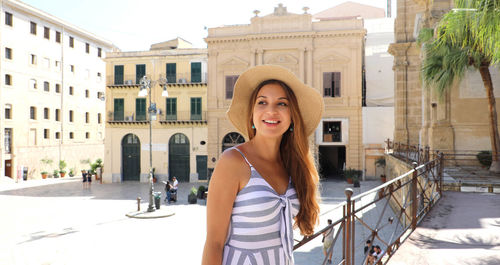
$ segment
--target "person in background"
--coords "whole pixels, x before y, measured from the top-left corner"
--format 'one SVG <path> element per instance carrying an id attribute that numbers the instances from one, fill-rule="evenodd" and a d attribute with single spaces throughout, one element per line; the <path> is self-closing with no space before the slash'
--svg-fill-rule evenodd
<path id="1" fill-rule="evenodd" d="M 170 181 L 167 180 L 166 183 L 164 180 L 163 183 L 165 184 L 165 188 L 166 196 L 164 201 L 168 203 L 170 203 L 171 199 L 171 194 L 170 190 L 172 189 L 172 184 L 171 186 Z"/>
<path id="2" fill-rule="evenodd" d="M 332 263 L 332 258 L 333 250 L 330 250 L 334 240 L 334 231 L 335 231 L 334 227 L 331 227 L 330 229 L 324 232 L 323 233 L 323 252 L 326 258 L 327 254 L 329 256 L 329 257 L 327 262 L 330 264 Z M 332 224 L 332 220 L 330 219 L 328 219 L 328 224 L 329 226 Z M 329 250 L 330 251 L 330 252 L 329 255 L 328 254 Z"/>
<path id="3" fill-rule="evenodd" d="M 88 184 L 87 188 L 91 188 L 92 178 L 92 174 L 91 176 L 90 171 L 87 171 L 87 186 Z"/>
<path id="4" fill-rule="evenodd" d="M 178 181 L 175 176 L 172 178 L 173 183 L 172 186 L 173 192 L 177 192 L 178 188 Z"/>
<path id="5" fill-rule="evenodd" d="M 87 176 L 88 172 L 87 174 L 86 170 L 82 170 L 81 173 L 82 171 L 83 188 L 87 188 Z"/>

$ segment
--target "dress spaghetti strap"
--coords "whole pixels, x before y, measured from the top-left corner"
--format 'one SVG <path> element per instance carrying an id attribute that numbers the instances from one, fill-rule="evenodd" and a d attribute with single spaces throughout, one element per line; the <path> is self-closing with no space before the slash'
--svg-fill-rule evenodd
<path id="1" fill-rule="evenodd" d="M 253 168 L 252 164 L 251 164 L 241 150 L 240 151 L 237 147 L 233 147 L 233 149 L 237 150 L 242 156 L 246 162 L 250 167 L 251 168 Z"/>

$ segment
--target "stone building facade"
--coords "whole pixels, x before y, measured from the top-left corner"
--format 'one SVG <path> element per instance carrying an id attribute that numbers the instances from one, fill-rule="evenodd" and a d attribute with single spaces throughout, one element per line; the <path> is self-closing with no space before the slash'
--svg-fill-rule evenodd
<path id="1" fill-rule="evenodd" d="M 105 105 L 101 98 L 104 96 L 106 71 L 104 59 L 106 52 L 114 46 L 106 40 L 49 14 L 18 1 L 2 0 L 0 12 L 0 34 L 1 46 L 0 73 L 1 77 L 0 92 L 0 143 L 0 176 L 31 179 L 41 178 L 41 172 L 46 170 L 50 173 L 59 168 L 59 161 L 63 159 L 67 163 L 66 173 L 90 167 L 84 160 L 102 158 L 104 154 L 104 125 Z M 53 163 L 43 164 L 40 159 L 51 160 Z"/>
<path id="2" fill-rule="evenodd" d="M 390 45 L 389 51 L 394 57 L 395 85 L 395 123 L 394 140 L 403 143 L 427 145 L 433 150 L 462 153 L 475 153 L 480 150 L 491 150 L 489 130 L 488 107 L 485 90 L 478 72 L 469 71 L 461 82 L 456 82 L 450 90 L 441 99 L 433 87 L 424 88 L 420 78 L 421 58 L 421 50 L 416 41 L 419 31 L 424 27 L 435 27 L 443 15 L 452 8 L 453 1 L 447 0 L 399 0 L 397 6 L 397 16 L 395 24 L 395 42 Z M 491 73 L 496 96 L 500 95 L 500 75 L 498 69 L 492 68 Z"/>
<path id="3" fill-rule="evenodd" d="M 213 168 L 221 153 L 227 148 L 248 140 L 235 130 L 225 115 L 231 101 L 234 83 L 238 76 L 250 67 L 263 64 L 273 64 L 282 66 L 293 72 L 308 85 L 316 89 L 324 96 L 325 112 L 320 124 L 311 138 L 311 147 L 320 164 L 320 173 L 324 176 L 336 175 L 343 167 L 362 169 L 363 163 L 362 124 L 362 67 L 365 30 L 362 19 L 352 18 L 313 21 L 313 16 L 306 11 L 303 15 L 288 12 L 284 6 L 279 5 L 271 15 L 252 17 L 251 24 L 210 28 L 206 39 L 208 51 L 208 146 L 209 168 Z"/>
<path id="4" fill-rule="evenodd" d="M 173 40 L 151 45 L 150 51 L 118 52 L 110 52 L 106 58 L 108 75 L 107 79 L 106 116 L 106 133 L 103 182 L 119 182 L 129 180 L 147 182 L 150 169 L 150 130 L 148 112 L 150 106 L 148 96 L 139 96 L 141 78 L 145 76 L 151 80 L 151 102 L 156 104 L 156 111 L 152 123 L 151 138 L 152 154 L 152 166 L 155 170 L 155 175 L 160 181 L 175 176 L 181 181 L 193 181 L 207 178 L 207 54 L 206 49 L 191 48 L 191 44 L 179 38 Z M 168 90 L 168 96 L 164 98 L 163 89 Z"/>

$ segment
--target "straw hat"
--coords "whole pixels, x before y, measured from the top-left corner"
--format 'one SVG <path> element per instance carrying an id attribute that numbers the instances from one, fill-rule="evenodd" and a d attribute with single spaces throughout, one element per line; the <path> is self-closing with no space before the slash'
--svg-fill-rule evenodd
<path id="1" fill-rule="evenodd" d="M 289 86 L 297 99 L 300 112 L 304 125 L 307 136 L 311 135 L 317 127 L 322 117 L 324 106 L 323 100 L 320 94 L 314 89 L 306 85 L 301 81 L 290 71 L 280 66 L 272 65 L 259 65 L 249 69 L 239 76 L 234 87 L 233 99 L 227 113 L 229 119 L 239 132 L 247 137 L 247 122 L 251 114 L 248 113 L 251 95 L 258 85 L 264 81 L 272 79 L 279 80 L 283 82 Z"/>

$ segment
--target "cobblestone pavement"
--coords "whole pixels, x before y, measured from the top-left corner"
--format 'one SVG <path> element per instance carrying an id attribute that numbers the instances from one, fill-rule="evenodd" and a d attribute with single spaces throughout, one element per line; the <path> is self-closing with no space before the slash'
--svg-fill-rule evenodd
<path id="1" fill-rule="evenodd" d="M 187 194 L 192 186 L 197 187 L 207 183 L 180 183 L 179 188 L 178 202 L 167 206 L 163 203 L 164 191 L 162 195 L 162 210 L 166 207 L 175 213 L 172 217 L 153 219 L 139 219 L 129 218 L 124 215 L 137 209 L 136 197 L 143 197 L 142 209 L 146 209 L 149 185 L 145 183 L 131 182 L 104 184 L 93 182 L 91 189 L 84 189 L 79 178 L 36 180 L 15 183 L 0 180 L 0 265 L 17 264 L 146 264 L 150 263 L 173 264 L 200 264 L 206 232 L 205 223 L 206 213 L 205 202 L 199 199 L 197 204 L 187 204 Z M 327 218 L 338 219 L 341 212 L 331 210 L 337 205 L 345 200 L 344 189 L 351 186 L 342 181 L 322 182 L 321 192 L 322 196 L 320 224 L 318 228 L 325 227 Z M 323 257 L 321 246 L 321 239 L 317 238 L 294 252 L 297 265 L 321 264 Z M 381 184 L 377 181 L 366 181 L 361 183 L 361 188 L 354 188 L 355 195 Z M 376 218 L 378 209 L 366 212 L 364 218 Z M 156 183 L 154 191 L 163 191 L 163 184 Z M 364 237 L 362 228 L 359 233 L 360 238 Z M 296 239 L 302 238 L 296 232 Z"/>

